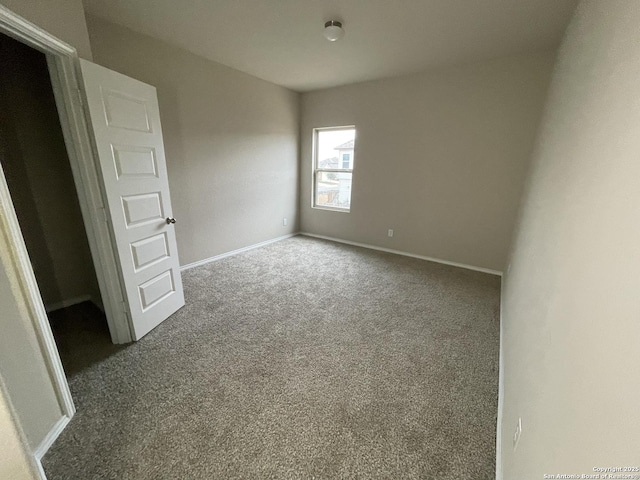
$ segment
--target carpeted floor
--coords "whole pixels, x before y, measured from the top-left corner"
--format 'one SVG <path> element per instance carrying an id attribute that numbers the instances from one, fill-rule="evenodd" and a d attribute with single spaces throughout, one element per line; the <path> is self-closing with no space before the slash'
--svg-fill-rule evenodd
<path id="1" fill-rule="evenodd" d="M 296 237 L 183 272 L 186 306 L 137 343 L 124 347 L 111 346 L 105 328 L 57 328 L 78 412 L 42 461 L 49 479 L 253 479 L 358 478 L 482 480 L 495 478 L 495 429 L 497 402 L 500 279 L 496 276 L 304 237 Z"/>

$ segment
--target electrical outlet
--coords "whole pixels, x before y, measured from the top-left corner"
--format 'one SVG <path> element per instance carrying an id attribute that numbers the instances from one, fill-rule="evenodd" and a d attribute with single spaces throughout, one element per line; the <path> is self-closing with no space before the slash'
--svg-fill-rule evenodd
<path id="1" fill-rule="evenodd" d="M 392 229 L 388 229 L 388 237 L 393 237 L 394 233 L 394 230 Z"/>
<path id="2" fill-rule="evenodd" d="M 287 218 L 283 218 L 283 226 L 287 226 L 288 224 Z"/>
<path id="3" fill-rule="evenodd" d="M 515 432 L 513 436 L 513 445 L 514 451 L 515 451 L 518 445 L 522 432 L 522 419 L 518 417 L 518 421 L 517 423 Z"/>

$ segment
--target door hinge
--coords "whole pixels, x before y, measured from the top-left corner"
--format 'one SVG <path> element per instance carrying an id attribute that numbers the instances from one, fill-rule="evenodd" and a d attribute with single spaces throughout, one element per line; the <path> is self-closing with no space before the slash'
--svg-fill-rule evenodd
<path id="1" fill-rule="evenodd" d="M 82 92 L 78 87 L 76 90 L 78 100 L 79 100 L 80 105 L 84 107 L 84 102 Z"/>
<path id="2" fill-rule="evenodd" d="M 124 302 L 121 302 L 122 311 L 127 315 L 131 314 L 130 313 L 130 309 L 129 311 L 128 305 L 126 301 L 122 301 Z"/>
<path id="3" fill-rule="evenodd" d="M 108 218 L 106 213 L 106 209 L 103 207 L 98 207 L 97 210 L 99 219 L 103 222 L 106 223 L 108 223 Z"/>

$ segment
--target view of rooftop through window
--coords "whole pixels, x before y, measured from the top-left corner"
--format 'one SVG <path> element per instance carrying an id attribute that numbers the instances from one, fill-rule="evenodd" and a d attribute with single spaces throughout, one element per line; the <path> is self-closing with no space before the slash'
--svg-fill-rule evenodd
<path id="1" fill-rule="evenodd" d="M 345 127 L 343 128 L 315 129 L 316 141 L 316 150 L 314 184 L 314 206 L 321 208 L 339 209 L 348 211 L 350 208 L 352 179 L 354 164 L 355 127 Z"/>

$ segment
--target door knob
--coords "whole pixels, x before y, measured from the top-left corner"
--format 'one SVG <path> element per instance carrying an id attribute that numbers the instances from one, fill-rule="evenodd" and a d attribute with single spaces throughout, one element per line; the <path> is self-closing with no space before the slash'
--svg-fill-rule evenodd
<path id="1" fill-rule="evenodd" d="M 176 223 L 176 219 L 172 217 L 167 217 L 166 219 L 166 223 L 169 224 L 174 224 Z"/>

